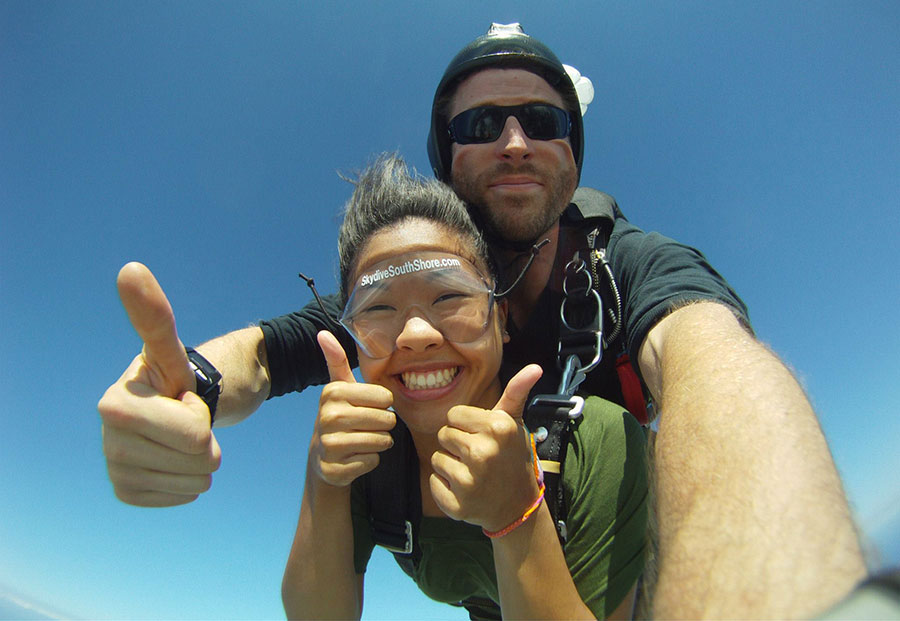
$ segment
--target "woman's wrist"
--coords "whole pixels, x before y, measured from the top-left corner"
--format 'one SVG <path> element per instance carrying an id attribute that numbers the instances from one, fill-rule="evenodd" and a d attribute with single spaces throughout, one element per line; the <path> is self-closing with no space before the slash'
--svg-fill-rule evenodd
<path id="1" fill-rule="evenodd" d="M 486 536 L 493 539 L 502 537 L 508 534 L 526 522 L 538 510 L 544 499 L 545 491 L 545 486 L 542 480 L 538 490 L 538 495 L 532 503 L 524 512 L 520 517 L 505 527 L 495 531 L 489 531 L 483 528 L 482 531 Z"/>
<path id="2" fill-rule="evenodd" d="M 490 538 L 495 539 L 503 536 L 511 532 L 526 522 L 539 508 L 543 502 L 545 493 L 544 477 L 537 454 L 535 440 L 533 434 L 529 434 L 529 441 L 531 450 L 532 468 L 535 482 L 537 486 L 537 491 L 532 495 L 533 499 L 518 518 L 506 523 L 506 526 L 495 529 L 482 528 L 483 533 Z"/>

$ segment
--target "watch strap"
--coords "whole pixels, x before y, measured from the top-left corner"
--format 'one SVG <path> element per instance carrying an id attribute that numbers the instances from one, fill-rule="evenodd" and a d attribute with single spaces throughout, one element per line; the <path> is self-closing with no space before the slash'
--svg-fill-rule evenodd
<path id="1" fill-rule="evenodd" d="M 222 375 L 209 361 L 193 348 L 186 347 L 185 350 L 196 380 L 196 393 L 207 405 L 209 409 L 211 426 L 214 421 L 218 399 L 221 391 L 221 383 Z"/>

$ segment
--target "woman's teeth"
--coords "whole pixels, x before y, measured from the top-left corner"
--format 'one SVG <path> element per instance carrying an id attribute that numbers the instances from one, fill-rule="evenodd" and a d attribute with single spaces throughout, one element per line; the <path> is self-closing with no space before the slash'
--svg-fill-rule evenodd
<path id="1" fill-rule="evenodd" d="M 402 373 L 402 379 L 405 386 L 411 390 L 423 390 L 443 387 L 449 384 L 453 380 L 459 369 L 456 367 L 439 370 L 431 371 L 423 373 L 417 372 L 406 372 Z"/>

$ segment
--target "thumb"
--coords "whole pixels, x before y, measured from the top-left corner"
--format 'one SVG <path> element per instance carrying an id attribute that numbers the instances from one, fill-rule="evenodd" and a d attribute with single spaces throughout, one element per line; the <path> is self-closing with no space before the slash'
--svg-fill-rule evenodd
<path id="1" fill-rule="evenodd" d="M 137 262 L 125 264 L 118 274 L 117 283 L 120 298 L 132 324 L 144 344 L 143 355 L 145 362 L 151 371 L 151 384 L 162 393 L 173 398 L 185 391 L 195 391 L 196 381 L 190 369 L 184 347 L 177 334 L 174 315 L 171 306 L 156 279 L 147 267 Z"/>
<path id="2" fill-rule="evenodd" d="M 337 338 L 329 331 L 321 330 L 317 335 L 317 340 L 325 358 L 331 381 L 343 381 L 352 383 L 356 383 L 345 352 Z"/>
<path id="3" fill-rule="evenodd" d="M 519 371 L 508 383 L 494 409 L 503 411 L 516 419 L 521 420 L 530 390 L 540 378 L 542 374 L 542 368 L 536 364 L 530 364 Z"/>

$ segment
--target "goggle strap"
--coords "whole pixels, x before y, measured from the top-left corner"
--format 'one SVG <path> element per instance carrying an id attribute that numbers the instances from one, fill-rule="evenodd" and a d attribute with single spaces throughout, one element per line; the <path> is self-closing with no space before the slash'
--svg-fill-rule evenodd
<path id="1" fill-rule="evenodd" d="M 324 315 L 334 328 L 339 332 L 343 330 L 343 326 L 327 311 L 315 287 L 314 279 L 306 276 L 302 273 L 298 273 L 299 277 L 305 281 L 307 285 L 311 290 L 317 303 L 322 311 Z"/>
<path id="2" fill-rule="evenodd" d="M 519 283 L 523 278 L 530 267 L 542 247 L 550 242 L 550 239 L 545 239 L 533 245 L 531 249 L 531 255 L 523 268 L 513 283 L 504 291 L 499 293 L 495 293 L 494 298 L 498 300 L 508 295 Z"/>

